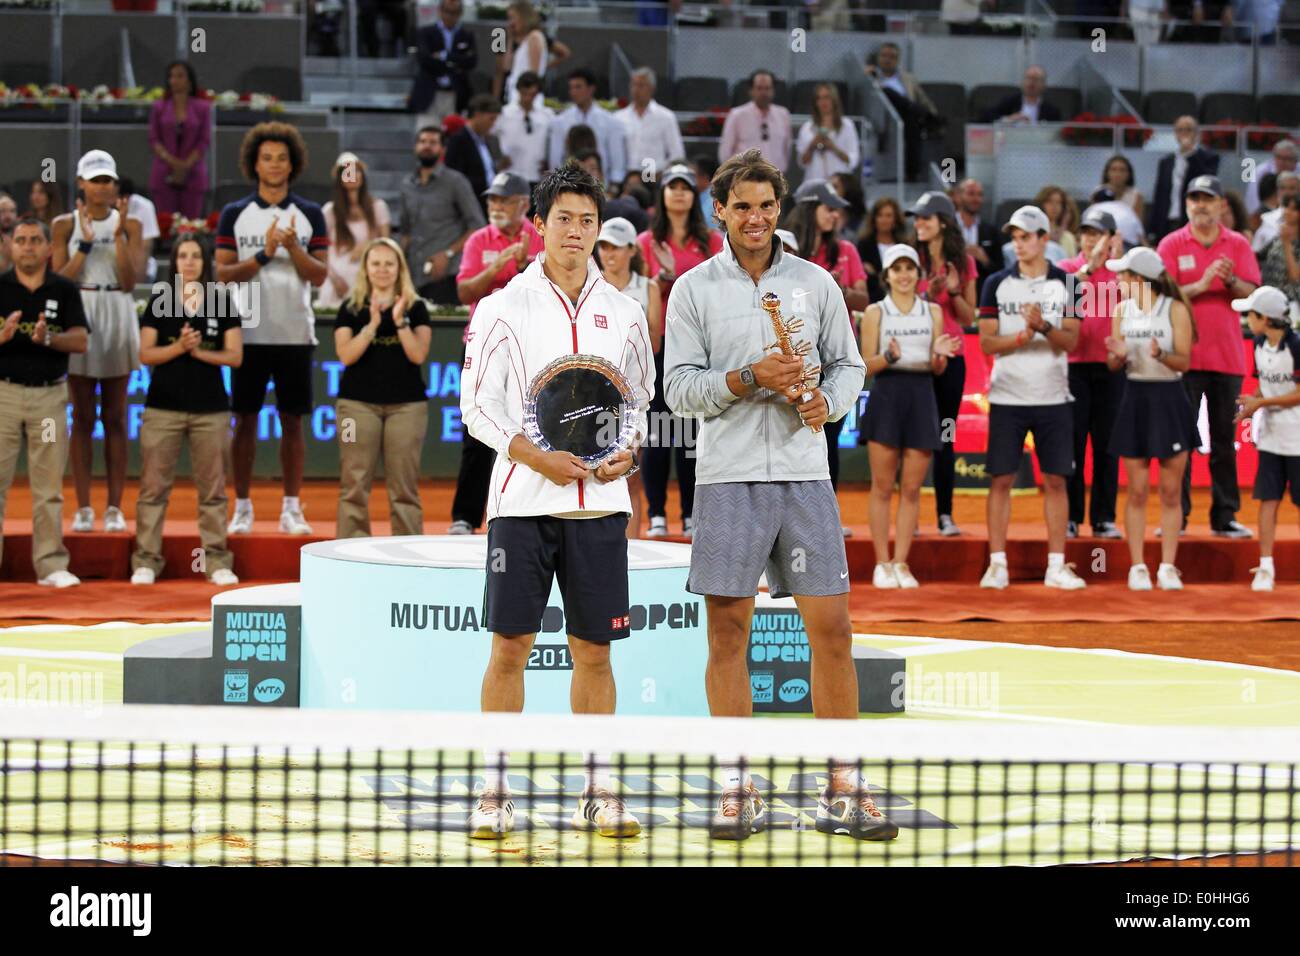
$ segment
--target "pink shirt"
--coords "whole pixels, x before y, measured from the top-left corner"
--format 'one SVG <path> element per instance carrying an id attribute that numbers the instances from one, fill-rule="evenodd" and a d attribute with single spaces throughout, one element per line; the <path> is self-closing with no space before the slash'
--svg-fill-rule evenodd
<path id="1" fill-rule="evenodd" d="M 838 258 L 834 270 L 829 269 L 826 250 L 824 244 L 810 261 L 819 266 L 830 271 L 842 288 L 851 288 L 859 281 L 866 282 L 866 274 L 856 247 L 847 241 L 839 240 Z"/>
<path id="2" fill-rule="evenodd" d="M 719 161 L 724 162 L 734 156 L 752 148 L 758 148 L 765 158 L 783 172 L 787 169 L 793 141 L 791 116 L 788 110 L 773 103 L 764 114 L 752 101 L 730 110 L 725 120 L 719 146 Z"/>
<path id="3" fill-rule="evenodd" d="M 1199 340 L 1192 347 L 1190 369 L 1245 376 L 1246 372 L 1240 318 L 1230 305 L 1234 295 L 1217 277 L 1207 291 L 1190 300 Z M 1257 285 L 1261 280 L 1258 264 L 1248 241 L 1239 233 L 1221 227 L 1215 241 L 1208 248 L 1195 238 L 1189 224 L 1169 234 L 1160 242 L 1157 250 L 1175 282 L 1185 285 L 1198 281 L 1214 261 L 1226 255 L 1233 263 L 1234 276 Z"/>
<path id="4" fill-rule="evenodd" d="M 685 272 L 715 255 L 722 250 L 723 240 L 721 233 L 710 229 L 710 242 L 707 254 L 701 249 L 697 241 L 691 239 L 685 248 L 679 248 L 670 237 L 668 242 L 673 254 L 676 273 L 678 277 L 682 276 Z M 637 240 L 649 270 L 649 275 L 652 279 L 660 272 L 660 262 L 653 252 L 654 239 L 652 231 L 647 230 L 638 235 Z M 663 300 L 666 304 L 671 285 L 664 291 Z"/>
<path id="5" fill-rule="evenodd" d="M 1076 278 L 1084 286 L 1080 300 L 1080 330 L 1078 344 L 1068 357 L 1069 362 L 1105 363 L 1107 354 L 1104 339 L 1111 334 L 1113 317 L 1111 308 L 1118 300 L 1117 276 L 1103 266 L 1080 279 Z M 1056 263 L 1059 269 L 1073 276 L 1087 261 L 1087 256 L 1080 255 Z"/>
<path id="6" fill-rule="evenodd" d="M 947 287 L 946 275 L 939 275 L 927 281 L 923 276 L 918 284 L 918 293 L 923 295 L 928 301 L 940 306 L 943 314 L 944 333 L 956 337 L 960 342 L 967 329 L 957 321 L 957 314 Z M 977 268 L 973 257 L 966 255 L 960 276 L 960 280 L 962 288 L 977 276 Z"/>
<path id="7" fill-rule="evenodd" d="M 510 237 L 493 225 L 489 224 L 472 233 L 464 245 L 457 281 L 461 282 L 479 275 L 485 267 L 485 260 L 513 245 L 519 236 Z M 504 287 L 519 273 L 513 260 L 503 266 L 495 275 L 483 298 Z M 528 257 L 530 261 L 545 248 L 543 241 L 529 220 L 525 219 L 521 227 L 529 236 Z M 471 303 L 471 318 L 477 304 Z"/>

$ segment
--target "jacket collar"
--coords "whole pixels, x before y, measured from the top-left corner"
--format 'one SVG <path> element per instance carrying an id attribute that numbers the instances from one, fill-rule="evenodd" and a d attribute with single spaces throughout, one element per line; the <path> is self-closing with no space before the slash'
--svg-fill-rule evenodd
<path id="1" fill-rule="evenodd" d="M 542 290 L 554 289 L 567 303 L 567 297 L 546 275 L 543 270 L 543 264 L 547 253 L 541 251 L 521 274 L 521 278 L 528 286 Z M 603 276 L 592 258 L 587 261 L 587 277 L 579 297 L 580 302 L 593 290 L 593 286 L 604 282 Z"/>
<path id="2" fill-rule="evenodd" d="M 729 266 L 749 277 L 748 272 L 740 264 L 731 246 L 729 234 L 723 233 L 723 247 L 720 254 Z M 774 235 L 772 239 L 773 256 L 764 274 L 773 272 L 780 268 L 787 254 L 780 239 Z"/>

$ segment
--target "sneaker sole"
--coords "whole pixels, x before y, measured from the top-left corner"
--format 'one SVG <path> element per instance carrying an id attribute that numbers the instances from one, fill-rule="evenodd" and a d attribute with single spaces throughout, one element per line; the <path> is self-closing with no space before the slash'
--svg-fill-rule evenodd
<path id="1" fill-rule="evenodd" d="M 1086 583 L 1082 585 L 1066 585 L 1054 583 L 1049 583 L 1045 581 L 1044 586 L 1049 588 L 1067 591 L 1085 590 L 1086 586 Z"/>
<path id="2" fill-rule="evenodd" d="M 641 826 L 637 820 L 630 820 L 613 827 L 602 827 L 575 813 L 571 823 L 574 829 L 589 832 L 598 832 L 600 836 L 613 839 L 634 837 L 639 835 L 641 831 Z"/>
<path id="3" fill-rule="evenodd" d="M 834 835 L 842 835 L 869 842 L 887 842 L 896 839 L 899 833 L 899 827 L 891 821 L 887 820 L 862 830 L 855 831 L 847 825 L 828 817 L 817 817 L 815 827 L 818 832 Z"/>
<path id="4" fill-rule="evenodd" d="M 511 832 L 512 828 L 508 829 L 500 829 L 490 826 L 482 826 L 469 829 L 468 834 L 469 838 L 483 840 L 502 840 Z"/>
<path id="5" fill-rule="evenodd" d="M 710 837 L 714 839 L 741 841 L 748 839 L 752 835 L 764 831 L 767 827 L 767 815 L 765 811 L 752 821 L 748 829 L 740 825 L 722 825 L 711 822 L 709 827 Z"/>

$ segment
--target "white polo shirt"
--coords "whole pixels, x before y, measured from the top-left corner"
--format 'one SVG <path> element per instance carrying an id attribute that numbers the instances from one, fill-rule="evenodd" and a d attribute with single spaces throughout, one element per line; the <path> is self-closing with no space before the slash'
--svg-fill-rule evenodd
<path id="1" fill-rule="evenodd" d="M 1073 401 L 1068 382 L 1068 353 L 1057 351 L 1042 333 L 1036 333 L 1030 342 L 1012 352 L 996 356 L 990 376 L 988 399 L 991 404 L 1034 406 L 1055 405 Z M 1060 329 L 1066 316 L 1069 284 L 1066 273 L 1050 263 L 1044 276 L 1033 278 L 1022 277 L 1018 263 L 989 277 L 982 288 L 979 309 L 979 320 L 997 319 L 999 336 L 1017 335 L 1027 327 L 1020 309 L 1031 303 L 1039 305 L 1044 321 Z M 1075 290 L 1076 300 L 1071 306 L 1070 318 L 1080 315 L 1077 298 L 1083 288 L 1081 282 Z"/>
<path id="2" fill-rule="evenodd" d="M 1275 349 L 1263 335 L 1255 339 L 1255 363 L 1260 392 L 1263 397 L 1271 398 L 1289 394 L 1300 386 L 1300 334 L 1290 330 Z M 1287 408 L 1266 407 L 1259 410 L 1254 417 L 1255 444 L 1259 450 L 1286 456 L 1300 456 L 1300 405 Z"/>

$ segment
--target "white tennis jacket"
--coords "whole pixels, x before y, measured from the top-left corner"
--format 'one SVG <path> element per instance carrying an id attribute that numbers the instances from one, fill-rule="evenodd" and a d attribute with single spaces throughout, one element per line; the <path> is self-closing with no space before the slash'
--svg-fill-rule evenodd
<path id="1" fill-rule="evenodd" d="M 479 302 L 468 331 L 461 385 L 461 420 L 472 436 L 496 450 L 486 517 L 552 515 L 579 512 L 632 512 L 626 478 L 607 483 L 591 478 L 560 486 L 509 457 L 508 448 L 514 436 L 523 433 L 524 397 L 534 376 L 552 361 L 570 354 L 599 355 L 621 369 L 638 394 L 642 409 L 637 433 L 645 435 L 648 405 L 654 393 L 655 369 L 646 316 L 640 304 L 605 282 L 594 262 L 589 262 L 587 280 L 575 309 L 571 300 L 543 274 L 544 252 L 506 286 Z"/>

